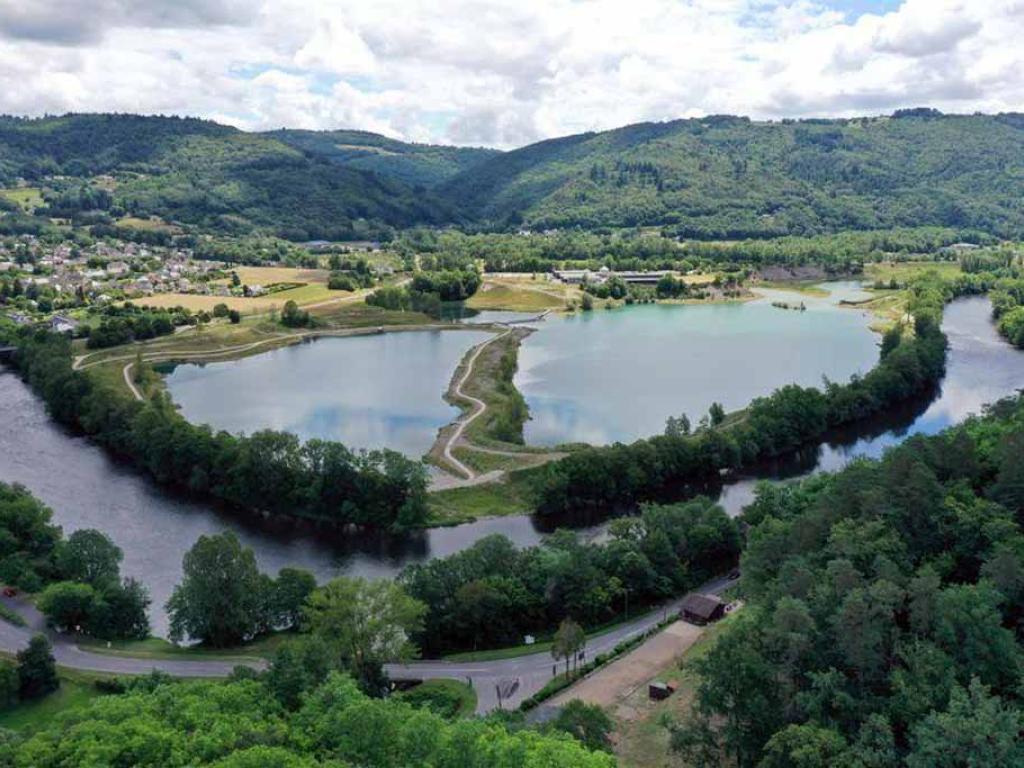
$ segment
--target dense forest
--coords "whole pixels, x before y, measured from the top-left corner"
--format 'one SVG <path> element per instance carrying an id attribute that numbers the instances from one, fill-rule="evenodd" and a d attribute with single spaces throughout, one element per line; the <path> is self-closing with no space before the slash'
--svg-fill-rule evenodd
<path id="1" fill-rule="evenodd" d="M 740 521 L 750 527 L 742 560 L 742 590 L 749 602 L 740 616 L 696 667 L 701 677 L 693 718 L 675 728 L 673 744 L 694 766 L 863 767 L 1017 766 L 1024 762 L 1021 698 L 1024 570 L 1024 399 L 997 403 L 986 414 L 936 437 L 915 437 L 888 452 L 881 461 L 860 460 L 838 473 L 783 486 L 764 484 Z"/>
<path id="2" fill-rule="evenodd" d="M 949 116 L 911 111 L 888 117 L 835 120 L 754 122 L 746 118 L 726 116 L 633 125 L 614 130 L 549 140 L 492 158 L 447 181 L 440 190 L 462 210 L 484 220 L 536 227 L 667 225 L 676 235 L 698 239 L 743 239 L 923 225 L 976 228 L 1008 238 L 1024 234 L 1018 201 L 1024 191 L 1024 118 L 1020 114 Z"/>
<path id="3" fill-rule="evenodd" d="M 106 696 L 55 721 L 45 722 L 36 734 L 23 738 L 7 733 L 0 742 L 0 764 L 14 768 L 45 766 L 134 766 L 138 768 L 182 768 L 201 765 L 222 768 L 337 768 L 344 766 L 391 768 L 431 766 L 438 768 L 542 768 L 613 768 L 615 758 L 603 752 L 590 752 L 564 732 L 525 729 L 512 732 L 498 721 L 477 719 L 451 720 L 401 698 L 373 699 L 360 692 L 351 679 L 337 672 L 321 677 L 318 685 L 299 686 L 302 698 L 294 702 L 285 697 L 280 675 L 272 671 L 256 679 L 241 672 L 230 682 L 176 682 L 156 676 L 124 684 L 125 693 Z"/>
<path id="4" fill-rule="evenodd" d="M 1023 193 L 1024 117 L 1016 114 L 957 116 L 911 111 L 887 117 L 766 123 L 726 116 L 633 125 L 610 131 L 549 140 L 510 152 L 410 144 L 359 131 L 246 133 L 205 120 L 124 115 L 70 115 L 38 119 L 0 118 L 0 186 L 10 186 L 19 180 L 47 188 L 48 214 L 109 227 L 125 214 L 156 215 L 204 230 L 235 233 L 262 231 L 295 240 L 381 238 L 408 226 L 450 224 L 486 229 L 660 226 L 670 236 L 696 240 L 765 238 L 927 226 L 1013 237 L 1024 235 L 1018 204 Z M 24 231 L 45 225 L 23 211 L 9 210 L 0 219 L 0 229 Z"/>
<path id="5" fill-rule="evenodd" d="M 418 144 L 403 142 L 365 131 L 347 130 L 319 131 L 285 129 L 265 134 L 304 151 L 325 157 L 340 165 L 369 172 L 422 189 L 429 189 L 489 158 L 499 154 L 498 150 L 491 149 Z"/>
<path id="6" fill-rule="evenodd" d="M 388 227 L 401 227 L 420 223 L 437 224 L 453 219 L 446 207 L 434 198 L 388 177 L 331 162 L 327 157 L 303 151 L 269 136 L 248 133 L 202 120 L 121 115 L 72 115 L 35 120 L 11 118 L 0 119 L 0 184 L 10 185 L 19 177 L 30 183 L 47 182 L 55 186 L 53 215 L 88 214 L 82 221 L 113 221 L 120 215 L 154 215 L 211 230 L 239 233 L 259 228 L 292 240 L 345 239 L 376 235 Z M 107 191 L 101 199 L 78 192 L 84 181 Z M 110 219 L 95 216 L 96 211 L 109 214 Z"/>

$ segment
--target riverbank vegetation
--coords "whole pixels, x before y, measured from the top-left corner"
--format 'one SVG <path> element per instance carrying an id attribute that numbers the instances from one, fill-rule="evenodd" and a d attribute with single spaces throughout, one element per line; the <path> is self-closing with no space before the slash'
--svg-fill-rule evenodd
<path id="1" fill-rule="evenodd" d="M 426 518 L 426 473 L 421 465 L 389 450 L 355 453 L 339 443 L 316 440 L 303 443 L 293 434 L 265 430 L 243 438 L 187 423 L 164 395 L 141 403 L 71 367 L 71 349 L 68 340 L 48 333 L 21 330 L 7 335 L 7 339 L 18 346 L 17 364 L 27 382 L 46 404 L 51 415 L 61 423 L 84 432 L 115 455 L 129 460 L 159 483 L 213 499 L 255 514 L 268 513 L 302 517 L 334 525 L 358 525 L 382 528 L 418 527 Z"/>
<path id="2" fill-rule="evenodd" d="M 701 678 L 692 718 L 674 728 L 673 744 L 691 765 L 876 765 L 880 766 L 1015 765 L 1022 760 L 1020 681 L 1024 662 L 1021 604 L 1024 567 L 1024 485 L 1024 401 L 1016 399 L 996 404 L 984 415 L 934 437 L 915 437 L 888 452 L 881 461 L 859 460 L 835 475 L 822 475 L 788 486 L 763 485 L 742 518 L 750 528 L 742 561 L 742 590 L 749 604 L 696 668 Z"/>
<path id="3" fill-rule="evenodd" d="M 0 539 L 4 540 L 0 554 L 0 583 L 38 594 L 38 606 L 50 625 L 63 631 L 82 632 L 102 639 L 136 639 L 148 636 L 149 623 L 146 611 L 150 601 L 146 588 L 134 578 L 121 578 L 120 564 L 124 554 L 103 532 L 90 529 L 79 530 L 64 539 L 61 529 L 51 523 L 52 511 L 21 486 L 0 483 Z"/>
<path id="4" fill-rule="evenodd" d="M 538 546 L 517 550 L 505 536 L 491 536 L 456 554 L 406 568 L 399 580 L 408 593 L 427 606 L 422 632 L 416 635 L 424 652 L 431 654 L 519 645 L 526 634 L 544 634 L 568 616 L 590 628 L 690 589 L 733 564 L 739 550 L 739 536 L 734 524 L 721 509 L 704 498 L 676 505 L 644 507 L 639 516 L 612 522 L 609 541 L 604 544 L 581 543 L 571 531 L 556 532 Z"/>

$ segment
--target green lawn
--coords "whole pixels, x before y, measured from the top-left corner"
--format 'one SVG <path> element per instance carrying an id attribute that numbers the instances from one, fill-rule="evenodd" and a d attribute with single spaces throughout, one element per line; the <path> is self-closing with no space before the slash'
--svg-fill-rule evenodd
<path id="1" fill-rule="evenodd" d="M 266 636 L 240 647 L 224 649 L 217 649 L 199 646 L 177 646 L 161 638 L 151 637 L 141 641 L 114 641 L 109 644 L 105 641 L 81 639 L 78 644 L 94 653 L 150 659 L 214 658 L 219 659 L 236 659 L 240 661 L 248 661 L 260 658 L 269 658 L 283 642 L 294 635 L 282 632 Z"/>
<path id="2" fill-rule="evenodd" d="M 17 204 L 26 212 L 32 212 L 35 208 L 43 205 L 44 201 L 40 189 L 33 187 L 0 189 L 0 196 L 1 196 Z"/>
<path id="3" fill-rule="evenodd" d="M 528 470 L 509 474 L 505 481 L 429 493 L 430 525 L 452 525 L 485 517 L 532 513 L 533 507 Z"/>
<path id="4" fill-rule="evenodd" d="M 0 728 L 30 732 L 42 726 L 48 725 L 56 716 L 73 709 L 87 705 L 91 701 L 104 694 L 93 685 L 95 677 L 82 673 L 60 670 L 61 685 L 57 691 L 43 698 L 18 704 L 8 710 L 0 711 Z"/>

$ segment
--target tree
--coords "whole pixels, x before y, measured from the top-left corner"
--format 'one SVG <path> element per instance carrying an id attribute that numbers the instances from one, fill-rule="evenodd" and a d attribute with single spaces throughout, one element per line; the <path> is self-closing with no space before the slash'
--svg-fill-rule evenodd
<path id="1" fill-rule="evenodd" d="M 579 651 L 584 648 L 586 641 L 585 633 L 582 627 L 570 618 L 562 621 L 554 637 L 551 648 L 551 655 L 556 661 L 561 658 L 565 658 L 566 670 L 568 676 L 570 660 L 575 660 Z"/>
<path id="2" fill-rule="evenodd" d="M 104 638 L 131 639 L 142 640 L 149 636 L 150 626 L 147 609 L 151 601 L 146 587 L 136 579 L 126 578 L 121 583 L 114 582 L 103 589 L 100 602 L 89 624 L 89 632 L 97 637 Z"/>
<path id="3" fill-rule="evenodd" d="M 908 768 L 958 768 L 962 766 L 1020 766 L 1024 760 L 1024 746 L 1019 735 L 1023 723 L 1020 712 L 989 692 L 977 679 L 972 679 L 968 690 L 958 687 L 953 690 L 948 708 L 942 712 L 933 712 L 917 725 L 911 732 L 912 750 L 906 761 Z"/>
<path id="4" fill-rule="evenodd" d="M 551 727 L 568 733 L 589 749 L 610 752 L 612 747 L 608 736 L 614 728 L 614 723 L 600 706 L 586 704 L 580 700 L 574 699 L 560 709 L 557 715 L 550 723 Z"/>
<path id="5" fill-rule="evenodd" d="M 409 595 L 394 581 L 343 577 L 336 579 L 317 589 L 309 596 L 305 616 L 310 631 L 334 648 L 338 658 L 359 680 L 372 685 L 384 663 L 409 660 L 418 652 L 410 637 L 422 628 L 426 606 Z"/>
<path id="6" fill-rule="evenodd" d="M 220 318 L 227 317 L 230 311 L 228 306 L 224 303 L 219 303 L 214 306 L 212 314 L 216 318 Z"/>
<path id="7" fill-rule="evenodd" d="M 96 586 L 117 580 L 119 576 L 119 567 L 123 557 L 123 553 L 106 534 L 94 529 L 83 529 L 74 532 L 63 542 L 57 548 L 56 560 L 58 569 L 66 580 L 83 582 Z"/>
<path id="8" fill-rule="evenodd" d="M 719 402 L 714 402 L 710 407 L 709 412 L 710 422 L 712 427 L 719 426 L 725 419 L 726 415 L 723 407 Z"/>
<path id="9" fill-rule="evenodd" d="M 44 635 L 36 634 L 30 641 L 28 646 L 17 654 L 19 686 L 19 695 L 23 701 L 41 697 L 57 689 L 60 683 L 56 669 L 56 665 L 49 642 Z"/>
<path id="10" fill-rule="evenodd" d="M 235 645 L 251 638 L 262 624 L 261 612 L 265 604 L 263 592 L 264 585 L 252 549 L 242 546 L 233 532 L 225 532 L 217 535 L 201 536 L 183 559 L 184 580 L 174 590 L 166 606 L 170 619 L 170 637 L 175 643 L 189 636 L 215 647 Z"/>
<path id="11" fill-rule="evenodd" d="M 297 628 L 301 620 L 305 602 L 316 587 L 316 578 L 309 572 L 302 569 L 286 567 L 280 570 L 273 586 L 273 620 L 276 628 Z"/>
<path id="12" fill-rule="evenodd" d="M 691 424 L 689 419 L 686 414 L 682 414 L 678 417 L 669 416 L 666 422 L 664 432 L 665 436 L 678 437 L 689 435 L 691 430 Z"/>
<path id="13" fill-rule="evenodd" d="M 14 665 L 4 662 L 0 662 L 0 711 L 8 709 L 18 703 L 20 684 L 18 670 Z M 0 765 L 4 765 L 1 760 Z"/>
<path id="14" fill-rule="evenodd" d="M 76 632 L 88 629 L 97 609 L 100 599 L 95 589 L 89 584 L 65 581 L 50 584 L 38 599 L 38 606 L 41 612 L 47 617 L 48 623 L 62 631 Z"/>
<path id="15" fill-rule="evenodd" d="M 231 324 L 239 324 L 241 320 L 241 316 L 239 311 L 235 309 L 230 309 L 228 315 Z"/>
<path id="16" fill-rule="evenodd" d="M 310 321 L 309 313 L 301 310 L 294 300 L 288 300 L 285 304 L 281 316 L 281 322 L 285 325 L 291 327 L 302 327 L 308 325 Z"/>

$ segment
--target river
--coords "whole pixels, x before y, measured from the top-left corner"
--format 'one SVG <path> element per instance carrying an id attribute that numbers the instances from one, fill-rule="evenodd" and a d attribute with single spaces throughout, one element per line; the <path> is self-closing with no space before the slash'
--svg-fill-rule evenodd
<path id="1" fill-rule="evenodd" d="M 233 529 L 245 545 L 254 547 L 260 567 L 271 573 L 286 565 L 308 568 L 321 580 L 343 574 L 378 577 L 395 575 L 404 565 L 459 551 L 487 534 L 502 533 L 521 546 L 537 543 L 554 525 L 568 523 L 591 535 L 600 531 L 601 521 L 540 520 L 526 516 L 507 517 L 398 536 L 371 533 L 350 538 L 292 523 L 247 521 L 221 510 L 168 494 L 81 437 L 69 434 L 51 421 L 42 406 L 16 375 L 0 368 L 0 479 L 23 484 L 54 509 L 54 520 L 68 532 L 82 527 L 104 530 L 125 552 L 122 572 L 139 578 L 151 589 L 154 632 L 164 633 L 167 625 L 162 606 L 181 577 L 181 557 L 200 535 Z M 871 424 L 857 432 L 840 435 L 793 461 L 763 468 L 757 476 L 795 477 L 820 467 L 834 470 L 856 455 L 875 455 L 907 434 L 935 432 L 1024 385 L 1024 354 L 999 339 L 989 319 L 990 307 L 985 298 L 960 299 L 946 309 L 943 326 L 951 342 L 948 373 L 934 400 L 913 404 L 882 422 Z M 734 514 L 750 499 L 756 477 L 743 477 L 721 489 L 721 502 Z"/>

